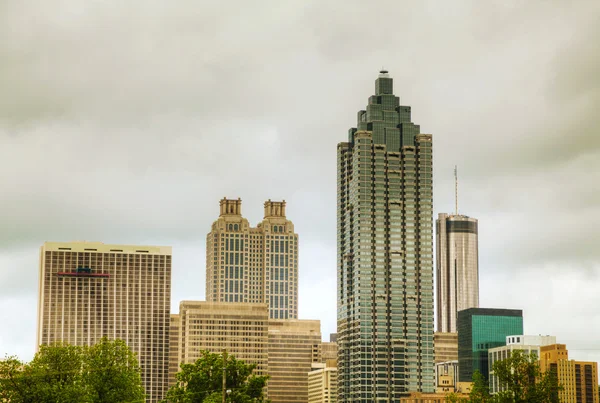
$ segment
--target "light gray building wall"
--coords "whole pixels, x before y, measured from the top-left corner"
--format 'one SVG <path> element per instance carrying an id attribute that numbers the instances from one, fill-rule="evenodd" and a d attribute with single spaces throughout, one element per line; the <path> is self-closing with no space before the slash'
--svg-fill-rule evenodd
<path id="1" fill-rule="evenodd" d="M 514 335 L 506 337 L 506 345 L 504 346 L 493 348 L 488 351 L 489 370 L 489 379 L 490 393 L 494 394 L 507 389 L 500 384 L 498 378 L 494 373 L 493 368 L 493 364 L 497 361 L 503 360 L 509 358 L 514 350 L 522 350 L 528 355 L 535 353 L 537 357 L 540 357 L 540 347 L 543 346 L 556 344 L 556 336 L 528 335 Z"/>

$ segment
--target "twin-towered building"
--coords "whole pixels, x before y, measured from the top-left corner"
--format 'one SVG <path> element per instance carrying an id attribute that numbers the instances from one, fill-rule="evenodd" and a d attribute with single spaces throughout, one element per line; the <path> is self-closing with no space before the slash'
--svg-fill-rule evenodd
<path id="1" fill-rule="evenodd" d="M 321 336 L 319 320 L 298 320 L 298 236 L 291 221 L 286 218 L 286 201 L 268 201 L 264 203 L 264 220 L 253 228 L 241 214 L 241 200 L 222 199 L 220 203 L 220 214 L 207 237 L 207 262 L 206 301 L 181 301 L 179 314 L 170 315 L 171 277 L 171 247 L 109 245 L 88 242 L 46 243 L 42 246 L 40 260 L 40 284 L 38 318 L 38 345 L 61 341 L 79 345 L 91 345 L 104 336 L 124 339 L 138 356 L 142 372 L 142 379 L 150 402 L 162 401 L 180 363 L 196 361 L 202 349 L 220 353 L 224 348 L 238 358 L 257 365 L 256 374 L 270 374 L 268 396 L 274 402 L 305 402 L 307 398 L 308 376 L 312 364 L 321 361 Z"/>
<path id="2" fill-rule="evenodd" d="M 267 303 L 269 308 L 269 317 L 273 319 L 298 319 L 298 236 L 294 231 L 294 224 L 286 218 L 286 201 L 277 202 L 269 200 L 264 203 L 264 220 L 255 227 L 251 227 L 247 219 L 242 216 L 240 199 L 235 200 L 223 198 L 220 202 L 220 216 L 212 225 L 211 230 L 207 236 L 206 271 L 206 300 L 213 302 Z"/>

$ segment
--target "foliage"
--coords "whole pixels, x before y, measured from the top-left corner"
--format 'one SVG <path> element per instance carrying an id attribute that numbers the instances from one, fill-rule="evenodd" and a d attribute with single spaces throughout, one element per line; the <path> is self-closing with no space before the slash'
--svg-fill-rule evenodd
<path id="1" fill-rule="evenodd" d="M 483 403 L 492 402 L 491 397 L 489 391 L 489 386 L 487 381 L 483 375 L 477 370 L 476 370 L 473 375 L 472 379 L 473 383 L 469 397 L 469 402 L 476 403 Z"/>
<path id="2" fill-rule="evenodd" d="M 558 384 L 557 377 L 551 372 L 541 373 L 537 355 L 534 353 L 527 355 L 523 350 L 515 350 L 508 359 L 495 362 L 493 368 L 495 374 L 498 378 L 499 384 L 504 386 L 506 390 L 498 393 L 495 400 L 500 403 L 522 403 L 526 402 L 537 403 L 551 403 L 558 402 L 558 393 L 560 389 Z"/>
<path id="3" fill-rule="evenodd" d="M 84 370 L 85 380 L 90 390 L 91 402 L 96 403 L 128 402 L 135 401 L 144 402 L 145 394 L 141 379 L 141 372 L 137 358 L 124 341 L 119 339 L 113 341 L 103 338 L 97 343 L 86 349 L 86 359 L 84 363 Z"/>
<path id="4" fill-rule="evenodd" d="M 92 347 L 75 346 L 62 343 L 57 343 L 50 345 L 42 345 L 30 363 L 22 363 L 16 357 L 11 357 L 4 361 L 0 361 L 0 402 L 21 403 L 69 403 L 73 402 L 92 403 L 143 400 L 145 396 L 141 382 L 139 365 L 135 356 L 122 340 L 109 341 L 106 337 Z"/>
<path id="5" fill-rule="evenodd" d="M 550 372 L 542 373 L 539 364 L 537 354 L 527 355 L 523 350 L 514 350 L 509 358 L 494 363 L 493 370 L 498 379 L 499 383 L 505 390 L 490 396 L 488 382 L 477 370 L 473 376 L 473 385 L 469 401 L 475 403 L 558 403 L 558 393 L 560 389 L 555 374 Z"/>
<path id="6" fill-rule="evenodd" d="M 446 395 L 445 400 L 446 403 L 459 403 L 468 402 L 468 399 L 459 397 L 456 393 L 450 393 Z"/>
<path id="7" fill-rule="evenodd" d="M 170 403 L 222 403 L 223 355 L 203 351 L 201 357 L 195 362 L 191 364 L 182 364 L 181 369 L 176 376 L 176 384 L 169 389 L 166 401 Z M 226 389 L 231 391 L 227 398 L 227 402 L 238 403 L 266 402 L 263 393 L 268 377 L 252 375 L 252 371 L 256 368 L 256 364 L 248 364 L 231 356 L 227 356 L 226 363 Z"/>

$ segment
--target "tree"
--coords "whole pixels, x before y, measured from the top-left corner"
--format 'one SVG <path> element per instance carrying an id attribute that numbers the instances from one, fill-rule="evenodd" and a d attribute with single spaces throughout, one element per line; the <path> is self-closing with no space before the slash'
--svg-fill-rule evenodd
<path id="1" fill-rule="evenodd" d="M 136 356 L 122 339 L 110 340 L 104 336 L 100 341 L 86 349 L 83 371 L 89 390 L 91 403 L 105 403 L 138 401 L 143 402 L 145 398 L 145 392 L 142 384 L 140 367 Z"/>
<path id="2" fill-rule="evenodd" d="M 135 356 L 122 340 L 109 341 L 106 337 L 96 345 L 90 347 L 76 346 L 60 343 L 42 345 L 30 363 L 22 363 L 16 357 L 11 357 L 4 361 L 0 361 L 0 402 L 21 403 L 69 403 L 73 402 L 90 403 L 133 401 L 143 401 L 144 395 L 140 374 L 139 365 Z"/>
<path id="3" fill-rule="evenodd" d="M 203 351 L 200 358 L 191 364 L 182 364 L 181 369 L 176 376 L 176 383 L 168 390 L 166 402 L 171 403 L 221 403 L 222 397 L 223 355 Z M 257 364 L 248 364 L 231 356 L 227 356 L 226 363 L 226 389 L 231 391 L 227 398 L 227 402 L 238 403 L 266 402 L 263 392 L 268 376 L 257 376 L 252 374 Z"/>
<path id="4" fill-rule="evenodd" d="M 448 403 L 457 403 L 468 402 L 468 399 L 459 397 L 456 393 L 452 392 L 453 393 L 450 393 L 445 396 L 445 402 Z"/>
<path id="5" fill-rule="evenodd" d="M 550 371 L 541 373 L 537 355 L 535 353 L 527 354 L 522 350 L 514 350 L 509 358 L 494 363 L 493 368 L 495 374 L 498 378 L 499 383 L 506 389 L 496 395 L 496 401 L 500 403 L 551 403 L 558 402 L 558 393 L 560 389 L 556 375 Z"/>
<path id="6" fill-rule="evenodd" d="M 473 403 L 486 403 L 492 401 L 489 391 L 489 386 L 487 381 L 483 375 L 477 370 L 473 374 L 472 378 L 473 384 L 471 391 L 469 395 L 469 401 Z"/>

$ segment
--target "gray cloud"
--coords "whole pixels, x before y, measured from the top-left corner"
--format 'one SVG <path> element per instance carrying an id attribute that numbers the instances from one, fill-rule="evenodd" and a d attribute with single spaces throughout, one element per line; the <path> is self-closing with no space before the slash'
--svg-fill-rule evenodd
<path id="1" fill-rule="evenodd" d="M 599 100 L 597 39 L 599 7 L 595 2 L 514 2 L 492 3 L 386 2 L 376 7 L 356 2 L 228 2 L 226 6 L 204 2 L 131 1 L 117 4 L 64 1 L 55 3 L 0 2 L 0 132 L 0 311 L 7 326 L 0 329 L 1 350 L 26 355 L 34 349 L 38 246 L 46 240 L 84 239 L 118 243 L 163 244 L 174 246 L 173 310 L 180 300 L 204 297 L 204 237 L 217 214 L 220 197 L 242 197 L 244 215 L 254 224 L 260 221 L 264 199 L 287 199 L 288 213 L 301 237 L 300 316 L 322 319 L 324 334 L 335 331 L 335 185 L 335 151 L 372 93 L 377 72 L 383 64 L 394 76 L 396 92 L 413 110 L 413 120 L 434 137 L 436 212 L 453 210 L 452 167 L 459 164 L 461 211 L 479 218 L 483 305 L 524 307 L 527 332 L 559 334 L 574 349 L 595 348 L 585 324 L 597 315 L 593 311 L 576 318 L 567 310 L 579 296 L 553 289 L 568 279 L 571 289 L 582 289 L 591 307 L 595 297 L 587 292 L 598 285 L 598 236 L 600 192 L 594 187 L 600 168 L 599 129 L 594 109 Z M 549 318 L 537 295 L 551 288 L 554 314 Z M 10 308 L 16 303 L 29 307 L 27 316 Z"/>

